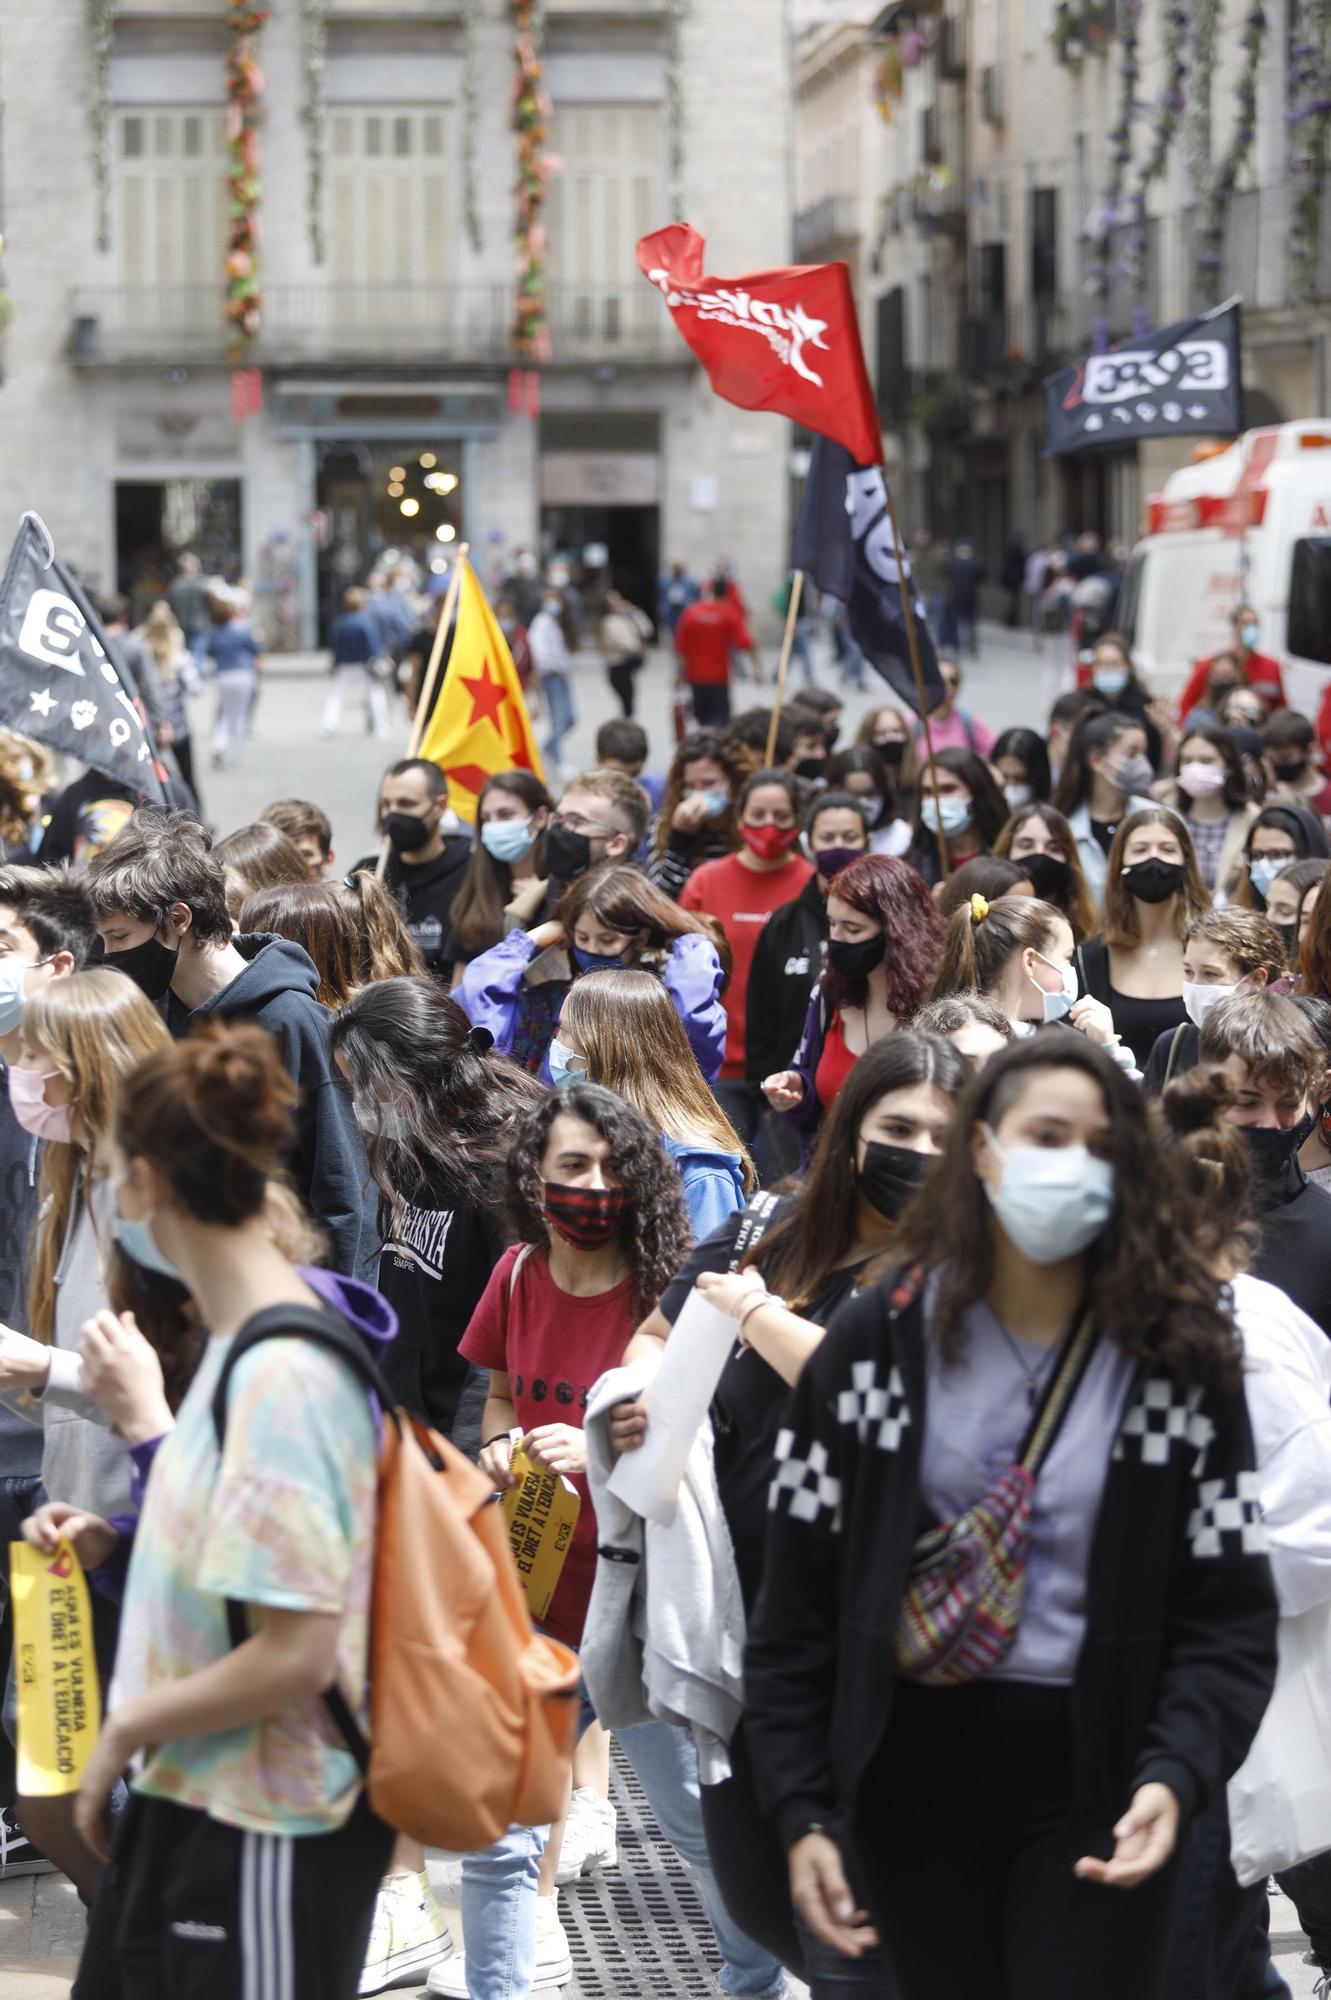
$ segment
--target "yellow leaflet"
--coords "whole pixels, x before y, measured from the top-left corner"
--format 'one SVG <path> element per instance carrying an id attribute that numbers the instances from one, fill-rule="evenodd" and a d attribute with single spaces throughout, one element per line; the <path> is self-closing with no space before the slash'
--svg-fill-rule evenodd
<path id="1" fill-rule="evenodd" d="M 20 1794 L 42 1797 L 73 1793 L 78 1789 L 100 1727 L 100 1697 L 93 1642 L 89 1590 L 70 1544 L 62 1539 L 53 1558 L 21 1542 L 9 1545 L 14 1624 L 14 1656 L 18 1695 L 17 1788 Z"/>
<path id="2" fill-rule="evenodd" d="M 522 1450 L 514 1450 L 511 1467 L 520 1484 L 505 1491 L 501 1506 L 518 1572 L 528 1598 L 530 1615 L 538 1621 L 545 1616 L 559 1581 L 582 1505 L 578 1493 L 565 1478 L 537 1467 Z"/>

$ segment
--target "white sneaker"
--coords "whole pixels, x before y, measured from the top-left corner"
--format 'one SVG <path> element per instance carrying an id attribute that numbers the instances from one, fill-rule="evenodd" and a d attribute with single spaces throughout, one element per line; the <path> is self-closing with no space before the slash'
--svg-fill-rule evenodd
<path id="1" fill-rule="evenodd" d="M 574 1790 L 565 1824 L 556 1879 L 558 1886 L 567 1886 L 594 1869 L 617 1869 L 617 1814 L 612 1804 L 588 1786 Z"/>
<path id="2" fill-rule="evenodd" d="M 566 1933 L 558 1915 L 556 1895 L 537 1901 L 536 1966 L 530 1992 L 547 1992 L 567 1985 L 572 1979 L 572 1960 Z M 431 1968 L 425 1990 L 437 2000 L 469 2000 L 465 1961 L 462 1955 L 455 1956 Z"/>
<path id="3" fill-rule="evenodd" d="M 377 1897 L 369 1947 L 359 1986 L 360 1995 L 376 1994 L 398 1985 L 417 1984 L 426 1970 L 454 1957 L 455 1947 L 448 1926 L 424 1871 L 384 1878 Z"/>

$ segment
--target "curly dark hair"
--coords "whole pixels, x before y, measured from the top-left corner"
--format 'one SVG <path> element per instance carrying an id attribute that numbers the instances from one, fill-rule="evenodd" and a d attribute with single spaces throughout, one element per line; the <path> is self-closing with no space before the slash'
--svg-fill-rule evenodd
<path id="1" fill-rule="evenodd" d="M 709 759 L 726 771 L 732 800 L 725 814 L 715 820 L 706 821 L 693 838 L 690 851 L 694 864 L 705 857 L 709 843 L 720 838 L 731 852 L 740 845 L 736 822 L 735 801 L 751 766 L 749 756 L 732 737 L 718 730 L 693 730 L 682 738 L 668 771 L 653 834 L 654 853 L 664 854 L 669 843 L 673 814 L 684 798 L 684 773 L 688 764 Z"/>
<path id="2" fill-rule="evenodd" d="M 881 926 L 887 942 L 885 962 L 888 1008 L 900 1023 L 912 1017 L 929 993 L 941 957 L 947 923 L 919 873 L 902 859 L 881 855 L 869 855 L 850 863 L 835 878 L 828 893 Z M 866 981 L 850 981 L 830 967 L 823 973 L 822 990 L 829 1007 L 864 1004 Z"/>
<path id="3" fill-rule="evenodd" d="M 619 1237 L 632 1271 L 634 1311 L 639 1320 L 647 1315 L 679 1268 L 692 1243 L 679 1176 L 658 1135 L 643 1116 L 613 1092 L 598 1085 L 576 1081 L 546 1095 L 516 1126 L 508 1158 L 509 1210 L 517 1235 L 523 1240 L 549 1249 L 550 1238 L 545 1219 L 540 1165 L 554 1120 L 563 1112 L 589 1125 L 609 1147 L 607 1167 L 632 1197 Z"/>
<path id="4" fill-rule="evenodd" d="M 1111 1057 L 1079 1035 L 1050 1032 L 1017 1042 L 992 1056 L 969 1084 L 938 1161 L 900 1220 L 894 1251 L 903 1264 L 924 1264 L 940 1274 L 931 1332 L 949 1361 L 958 1354 L 961 1319 L 967 1307 L 985 1296 L 993 1274 L 993 1213 L 972 1160 L 972 1140 L 978 1125 L 994 1127 L 1022 1094 L 1031 1072 L 1049 1068 L 1081 1071 L 1099 1085 L 1110 1122 L 1108 1157 L 1115 1173 L 1115 1208 L 1104 1233 L 1083 1255 L 1089 1303 L 1100 1332 L 1128 1355 L 1159 1359 L 1185 1385 L 1239 1386 L 1241 1350 L 1219 1286 L 1198 1246 L 1194 1200 L 1161 1154 L 1148 1102 Z"/>

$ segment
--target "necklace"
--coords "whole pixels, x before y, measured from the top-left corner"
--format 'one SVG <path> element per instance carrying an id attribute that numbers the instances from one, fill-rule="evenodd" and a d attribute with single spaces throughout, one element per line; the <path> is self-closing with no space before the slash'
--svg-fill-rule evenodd
<path id="1" fill-rule="evenodd" d="M 1044 1378 L 1050 1371 L 1057 1351 L 1053 1346 L 1032 1365 L 1028 1364 L 1021 1348 L 1013 1336 L 998 1316 L 994 1314 L 994 1321 L 1014 1358 L 1023 1377 L 1028 1406 L 1034 1410 L 1037 1403 Z"/>

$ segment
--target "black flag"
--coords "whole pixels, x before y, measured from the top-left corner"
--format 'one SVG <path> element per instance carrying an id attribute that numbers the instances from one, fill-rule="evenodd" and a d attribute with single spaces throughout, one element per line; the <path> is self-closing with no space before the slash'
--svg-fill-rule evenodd
<path id="1" fill-rule="evenodd" d="M 814 442 L 794 539 L 794 562 L 816 586 L 845 605 L 850 632 L 868 660 L 909 707 L 918 713 L 918 699 L 910 661 L 885 477 L 881 465 L 861 466 L 845 447 L 819 435 Z M 916 639 L 927 704 L 930 710 L 945 698 L 933 640 L 928 630 L 923 602 L 911 589 Z"/>
<path id="2" fill-rule="evenodd" d="M 107 638 L 78 584 L 57 557 L 48 532 L 34 515 L 24 514 L 0 588 L 0 723 L 74 758 L 159 804 L 165 799 L 150 740 L 140 715 L 111 658 Z"/>
<path id="3" fill-rule="evenodd" d="M 1144 438 L 1190 434 L 1237 435 L 1243 428 L 1240 309 L 1236 304 L 1128 339 L 1106 352 L 1089 355 L 1046 380 L 1046 457 Z"/>

